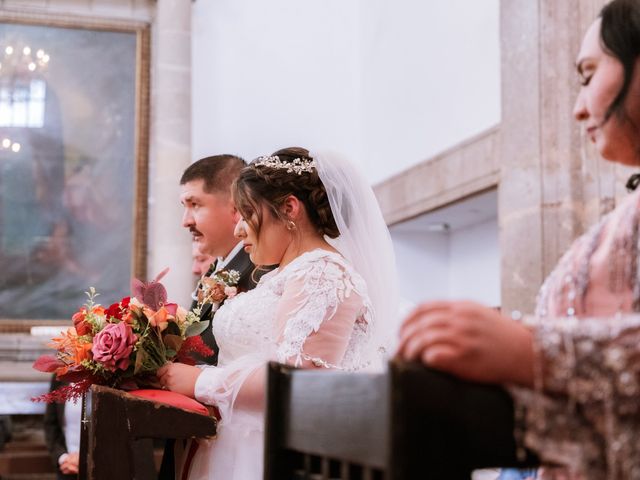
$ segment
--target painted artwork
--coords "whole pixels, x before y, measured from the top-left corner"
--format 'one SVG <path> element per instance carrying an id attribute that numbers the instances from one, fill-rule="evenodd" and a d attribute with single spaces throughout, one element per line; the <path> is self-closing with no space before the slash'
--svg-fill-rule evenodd
<path id="1" fill-rule="evenodd" d="M 31 320 L 67 320 L 86 300 L 85 292 L 91 285 L 101 293 L 100 303 L 107 305 L 128 293 L 136 253 L 134 247 L 136 237 L 147 224 L 136 218 L 136 202 L 140 202 L 139 175 L 139 82 L 139 36 L 136 32 L 100 30 L 20 23 L 0 23 L 0 319 Z"/>

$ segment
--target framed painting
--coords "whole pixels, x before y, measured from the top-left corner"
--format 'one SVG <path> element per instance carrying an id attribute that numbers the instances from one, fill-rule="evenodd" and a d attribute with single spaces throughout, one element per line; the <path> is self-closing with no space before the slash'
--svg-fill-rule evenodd
<path id="1" fill-rule="evenodd" d="M 79 17 L 16 14 L 0 12 L 0 319 L 3 324 L 30 325 L 66 320 L 86 301 L 85 293 L 91 285 L 100 293 L 99 302 L 105 306 L 128 294 L 131 276 L 143 278 L 145 274 L 147 234 L 149 68 L 149 27 L 146 23 L 108 22 Z"/>

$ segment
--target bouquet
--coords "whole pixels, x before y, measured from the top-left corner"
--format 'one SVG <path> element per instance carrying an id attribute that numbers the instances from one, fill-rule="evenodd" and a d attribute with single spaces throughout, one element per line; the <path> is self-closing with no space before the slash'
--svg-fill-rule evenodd
<path id="1" fill-rule="evenodd" d="M 68 384 L 52 392 L 33 399 L 34 401 L 59 402 L 78 398 L 86 392 L 93 383 L 128 390 L 157 385 L 156 371 L 167 362 L 176 361 L 195 365 L 192 354 L 208 356 L 213 353 L 203 342 L 199 334 L 207 328 L 209 321 L 202 322 L 196 312 L 188 312 L 174 303 L 168 303 L 166 288 L 159 282 L 168 269 L 146 284 L 134 278 L 132 285 L 132 296 L 124 298 L 106 308 L 96 302 L 97 293 L 93 287 L 87 292 L 88 300 L 72 317 L 73 325 L 48 345 L 56 350 L 55 355 L 41 355 L 33 365 L 37 370 L 56 374 L 57 378 Z"/>

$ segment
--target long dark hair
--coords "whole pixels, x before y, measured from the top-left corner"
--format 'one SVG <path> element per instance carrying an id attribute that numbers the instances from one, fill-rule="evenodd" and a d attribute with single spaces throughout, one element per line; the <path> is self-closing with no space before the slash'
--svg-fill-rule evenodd
<path id="1" fill-rule="evenodd" d="M 600 40 L 603 50 L 615 57 L 621 62 L 624 68 L 624 80 L 622 88 L 609 107 L 607 114 L 607 120 L 613 113 L 624 115 L 623 105 L 630 88 L 636 62 L 640 55 L 640 0 L 614 0 L 603 7 L 600 14 L 601 22 Z"/>

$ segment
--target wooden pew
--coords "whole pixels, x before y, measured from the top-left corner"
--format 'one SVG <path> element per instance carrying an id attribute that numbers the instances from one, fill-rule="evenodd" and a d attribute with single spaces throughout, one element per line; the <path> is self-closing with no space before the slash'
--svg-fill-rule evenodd
<path id="1" fill-rule="evenodd" d="M 153 439 L 181 439 L 211 437 L 216 434 L 216 420 L 212 417 L 136 397 L 122 391 L 100 386 L 93 386 L 90 392 L 90 403 L 88 421 L 83 423 L 80 453 L 81 462 L 79 479 L 92 480 L 132 479 L 141 480 L 155 480 L 157 476 L 153 450 Z"/>
<path id="2" fill-rule="evenodd" d="M 316 479 L 382 479 L 389 453 L 387 440 L 388 424 L 388 394 L 387 380 L 384 376 L 366 374 L 354 375 L 321 370 L 298 370 L 272 362 L 268 367 L 268 381 L 265 448 L 265 480 Z"/>
<path id="3" fill-rule="evenodd" d="M 518 459 L 514 437 L 513 405 L 510 397 L 502 388 L 468 383 L 418 365 L 391 363 L 385 374 L 348 373 L 316 370 L 299 370 L 272 362 L 268 368 L 268 393 L 266 423 L 265 480 L 307 479 L 312 480 L 391 480 L 426 479 L 469 480 L 474 469 L 494 467 L 527 467 L 537 465 L 536 457 L 527 451 Z"/>

